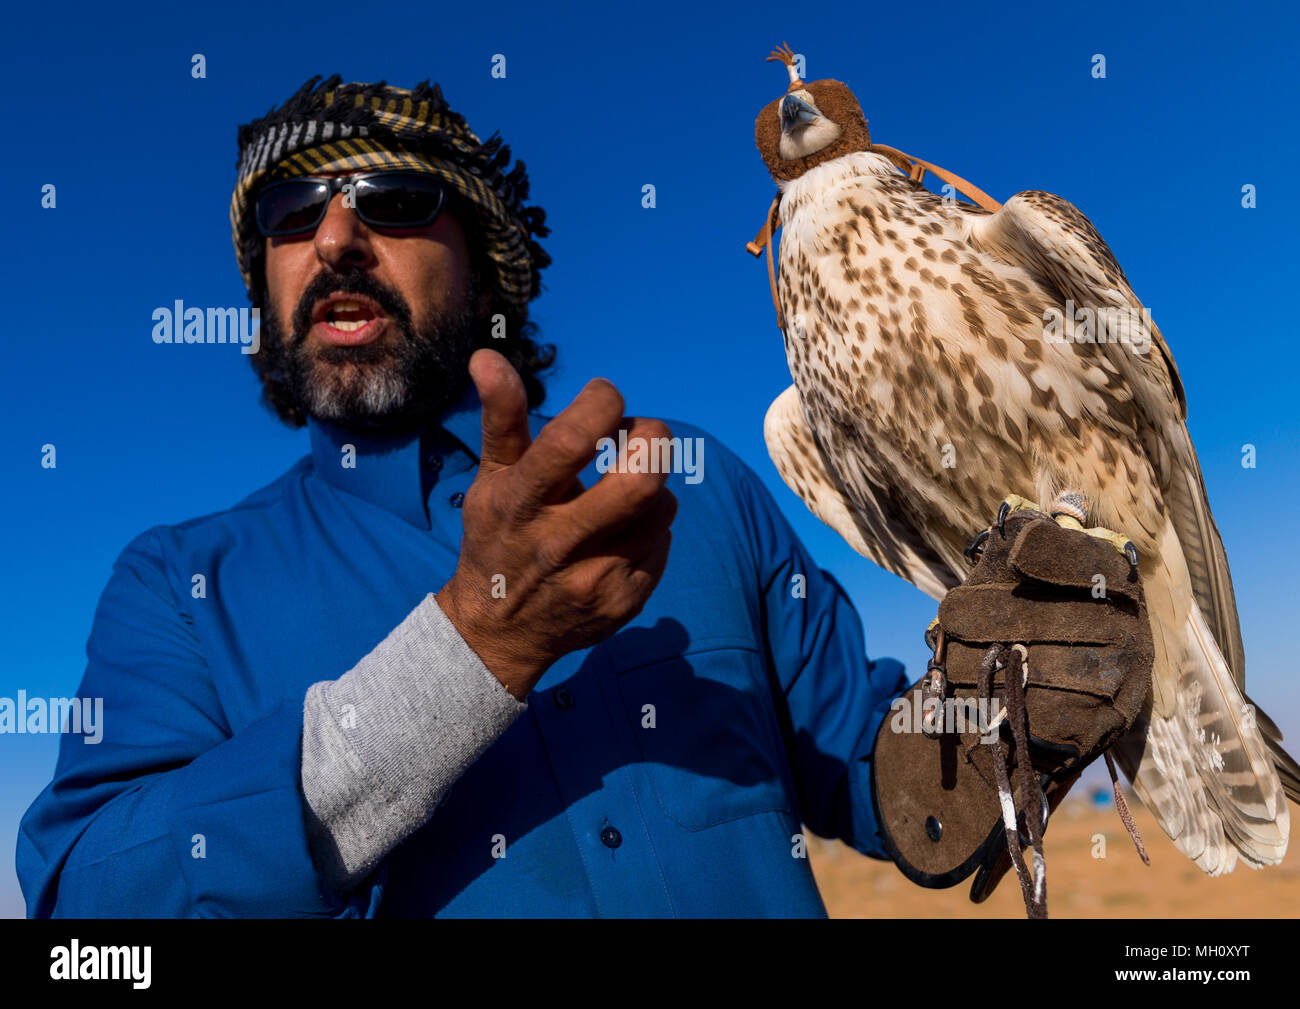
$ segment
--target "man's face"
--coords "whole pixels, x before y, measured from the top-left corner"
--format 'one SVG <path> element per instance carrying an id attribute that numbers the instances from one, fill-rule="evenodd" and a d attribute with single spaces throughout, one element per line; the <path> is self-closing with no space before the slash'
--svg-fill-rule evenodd
<path id="1" fill-rule="evenodd" d="M 414 427 L 456 402 L 465 388 L 468 359 L 475 345 L 475 329 L 482 308 L 462 226 L 445 210 L 431 226 L 418 229 L 376 229 L 364 224 L 354 211 L 343 206 L 344 194 L 336 193 L 315 233 L 265 239 L 267 297 L 262 345 L 277 356 L 305 414 L 355 427 L 381 430 Z"/>

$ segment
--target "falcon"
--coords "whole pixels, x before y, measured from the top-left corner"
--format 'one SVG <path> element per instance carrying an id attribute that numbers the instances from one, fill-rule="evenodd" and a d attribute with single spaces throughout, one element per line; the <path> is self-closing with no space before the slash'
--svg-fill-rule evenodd
<path id="1" fill-rule="evenodd" d="M 1156 646 L 1149 709 L 1113 751 L 1119 765 L 1175 845 L 1209 875 L 1281 862 L 1288 844 L 1289 799 L 1300 802 L 1300 766 L 1283 750 L 1280 730 L 1244 693 L 1244 651 L 1228 563 L 1186 423 L 1186 396 L 1172 354 L 1103 238 L 1075 205 L 1044 191 L 1022 191 L 997 209 L 938 196 L 896 168 L 898 151 L 872 143 L 860 105 L 846 84 L 834 80 L 802 81 L 788 46 L 769 56 L 787 65 L 789 90 L 762 110 L 756 121 L 755 143 L 779 190 L 776 222 L 782 228 L 775 295 L 793 384 L 772 403 L 764 422 L 765 442 L 781 477 L 817 516 L 866 557 L 940 600 L 970 570 L 963 550 L 1004 500 L 1016 507 L 1038 501 L 1093 527 L 1123 530 L 1142 578 Z"/>

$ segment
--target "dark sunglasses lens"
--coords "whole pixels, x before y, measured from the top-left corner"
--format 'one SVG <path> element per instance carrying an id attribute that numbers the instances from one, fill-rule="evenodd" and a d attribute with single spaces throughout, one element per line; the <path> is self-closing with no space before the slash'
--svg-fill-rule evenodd
<path id="1" fill-rule="evenodd" d="M 359 182 L 356 189 L 357 208 L 368 223 L 383 227 L 416 227 L 431 225 L 441 211 L 445 196 L 443 184 L 432 176 L 395 174 L 377 177 Z"/>
<path id="2" fill-rule="evenodd" d="M 265 235 L 285 234 L 312 229 L 317 224 L 328 196 L 328 188 L 325 184 L 303 180 L 273 187 L 262 194 L 257 203 L 258 224 Z"/>

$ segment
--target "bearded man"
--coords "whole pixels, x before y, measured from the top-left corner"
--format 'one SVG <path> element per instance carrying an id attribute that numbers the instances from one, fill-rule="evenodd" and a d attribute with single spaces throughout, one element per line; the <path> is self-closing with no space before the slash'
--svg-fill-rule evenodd
<path id="1" fill-rule="evenodd" d="M 720 444 L 690 426 L 626 417 L 618 390 L 598 378 L 552 420 L 537 415 L 553 353 L 537 344 L 527 313 L 546 263 L 544 213 L 529 205 L 526 170 L 496 137 L 482 143 L 436 88 L 347 83 L 312 78 L 278 109 L 242 128 L 231 224 L 242 277 L 263 318 L 262 351 L 252 357 L 270 410 L 310 436 L 310 452 L 279 479 L 222 512 L 145 532 L 121 553 L 95 615 L 80 695 L 104 698 L 105 733 L 98 746 L 65 736 L 54 778 L 22 820 L 18 869 L 32 916 L 568 916 L 825 915 L 800 837 L 801 824 L 877 858 L 886 855 L 869 783 L 873 740 L 906 682 L 899 662 L 865 658 L 861 624 L 839 584 L 814 564 L 758 479 Z M 636 445 L 682 447 L 686 438 L 706 469 L 689 479 L 676 467 L 627 464 Z M 614 468 L 595 466 L 604 438 L 633 447 Z"/>

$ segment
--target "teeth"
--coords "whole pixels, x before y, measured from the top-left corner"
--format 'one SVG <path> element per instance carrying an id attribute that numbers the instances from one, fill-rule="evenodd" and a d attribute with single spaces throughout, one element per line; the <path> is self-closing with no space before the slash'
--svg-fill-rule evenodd
<path id="1" fill-rule="evenodd" d="M 352 319 L 340 318 L 340 316 L 359 314 L 368 315 L 363 305 L 352 301 L 339 301 L 331 304 L 326 317 L 328 324 L 335 329 L 344 332 L 354 332 L 364 327 L 371 319 Z"/>

